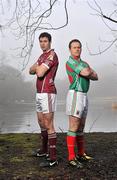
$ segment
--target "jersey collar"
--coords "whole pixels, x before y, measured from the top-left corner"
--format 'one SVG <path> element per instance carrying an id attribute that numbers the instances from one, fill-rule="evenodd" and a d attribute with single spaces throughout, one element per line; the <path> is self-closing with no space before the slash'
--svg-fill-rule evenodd
<path id="1" fill-rule="evenodd" d="M 78 62 L 82 61 L 81 60 L 81 58 L 77 59 L 76 58 L 76 57 L 71 56 L 69 57 Z"/>
<path id="2" fill-rule="evenodd" d="M 52 51 L 54 51 L 54 49 L 49 49 L 48 51 L 44 52 L 44 54 L 48 53 Z"/>

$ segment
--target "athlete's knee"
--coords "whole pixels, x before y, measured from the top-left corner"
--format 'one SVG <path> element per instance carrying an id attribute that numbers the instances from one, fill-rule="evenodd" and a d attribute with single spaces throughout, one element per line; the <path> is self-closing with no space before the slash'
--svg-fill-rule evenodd
<path id="1" fill-rule="evenodd" d="M 70 124 L 69 129 L 70 131 L 77 132 L 78 129 L 78 125 L 76 124 Z"/>
<path id="2" fill-rule="evenodd" d="M 51 132 L 51 128 L 52 130 L 54 126 L 53 123 L 53 114 L 49 113 L 48 114 L 44 114 L 43 119 L 43 123 L 45 128 L 49 131 L 50 130 Z"/>
<path id="3" fill-rule="evenodd" d="M 44 126 L 47 130 L 51 128 L 51 121 L 48 119 L 44 119 L 44 123 L 43 121 Z"/>
<path id="4" fill-rule="evenodd" d="M 38 124 L 41 126 L 43 126 L 43 119 L 42 119 L 38 117 Z"/>
<path id="5" fill-rule="evenodd" d="M 49 127 L 49 123 L 45 122 L 44 121 L 44 126 L 48 131 Z"/>
<path id="6" fill-rule="evenodd" d="M 79 118 L 70 116 L 69 119 L 69 130 L 76 132 L 78 130 L 80 123 L 80 119 Z"/>

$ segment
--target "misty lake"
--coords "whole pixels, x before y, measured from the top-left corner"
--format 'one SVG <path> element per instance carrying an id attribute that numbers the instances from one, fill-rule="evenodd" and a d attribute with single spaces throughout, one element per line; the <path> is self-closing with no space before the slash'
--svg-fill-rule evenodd
<path id="1" fill-rule="evenodd" d="M 35 105 L 36 104 L 32 103 L 16 102 L 18 103 L 4 105 L 0 105 L 0 133 L 36 133 L 40 132 L 40 129 L 38 125 L 37 120 L 35 109 Z M 116 132 L 117 130 L 117 110 L 116 108 L 112 108 L 113 102 L 112 100 L 108 100 L 96 99 L 98 100 L 93 100 L 89 102 L 89 108 L 88 115 L 85 128 L 85 132 Z M 68 118 L 65 113 L 65 104 L 62 102 L 58 102 L 57 108 L 57 112 L 55 114 L 55 127 L 58 133 L 63 131 L 66 132 L 68 128 Z"/>

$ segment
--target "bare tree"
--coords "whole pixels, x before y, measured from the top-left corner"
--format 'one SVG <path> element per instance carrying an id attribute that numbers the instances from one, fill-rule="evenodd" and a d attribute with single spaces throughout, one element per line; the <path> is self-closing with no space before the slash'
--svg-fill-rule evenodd
<path id="1" fill-rule="evenodd" d="M 0 23 L 0 29 L 2 34 L 5 27 L 6 28 L 10 29 L 12 33 L 17 40 L 22 42 L 23 45 L 21 47 L 17 47 L 15 50 L 18 52 L 18 56 L 23 59 L 23 65 L 22 69 L 23 71 L 26 67 L 30 59 L 31 54 L 34 43 L 36 32 L 42 30 L 57 30 L 65 27 L 68 23 L 67 1 L 67 0 L 60 2 L 60 0 L 48 0 L 44 1 L 38 0 L 8 0 L 6 1 L 8 9 L 12 9 L 12 17 L 10 17 L 4 25 Z M 58 25 L 56 21 L 56 27 L 54 27 L 49 19 L 53 15 L 53 11 L 56 6 L 58 2 L 61 9 L 61 4 L 63 4 L 62 7 L 64 10 L 65 14 L 64 19 L 65 17 L 65 21 L 64 24 Z M 5 5 L 3 1 L 4 0 L 0 0 L 1 13 L 5 15 Z"/>
<path id="2" fill-rule="evenodd" d="M 104 13 L 104 10 L 102 9 L 100 4 L 95 0 L 93 2 L 95 3 L 93 4 L 92 5 L 89 1 L 87 2 L 89 6 L 95 13 L 91 15 L 95 15 L 99 17 L 100 17 L 103 22 L 107 27 L 113 34 L 113 39 L 111 40 L 103 40 L 99 38 L 100 42 L 102 42 L 107 43 L 106 47 L 104 49 L 100 49 L 100 48 L 99 46 L 98 52 L 94 53 L 91 52 L 87 44 L 87 47 L 89 51 L 90 55 L 96 55 L 101 54 L 105 52 L 109 49 L 114 45 L 117 47 L 117 0 L 114 1 L 114 5 L 115 9 L 109 14 Z M 112 28 L 113 23 L 115 26 L 115 28 Z"/>

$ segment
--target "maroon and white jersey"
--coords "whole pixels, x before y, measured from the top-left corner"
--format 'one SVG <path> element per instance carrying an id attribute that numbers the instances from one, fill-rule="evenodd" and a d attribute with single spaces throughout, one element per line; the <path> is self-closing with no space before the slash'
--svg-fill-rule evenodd
<path id="1" fill-rule="evenodd" d="M 54 82 L 54 81 L 58 67 L 59 61 L 58 63 L 58 58 L 56 54 L 53 49 L 49 50 L 51 51 L 45 52 L 39 57 L 38 62 L 37 60 L 38 65 L 44 64 L 48 69 L 48 70 L 44 76 L 45 77 L 37 77 L 36 88 L 37 86 L 37 93 L 52 93 L 56 94 L 57 93 L 56 88 Z"/>

